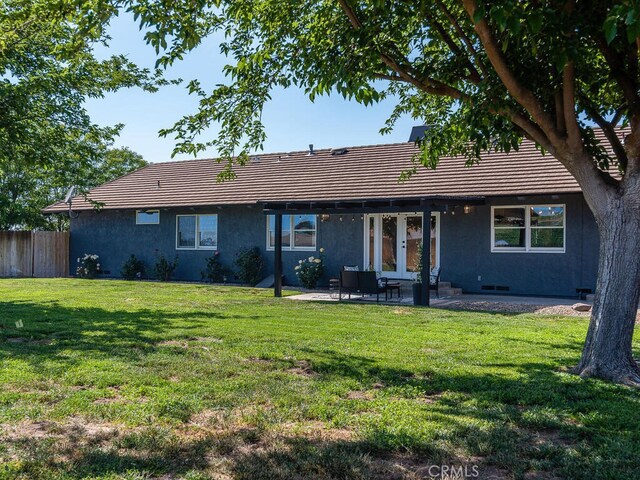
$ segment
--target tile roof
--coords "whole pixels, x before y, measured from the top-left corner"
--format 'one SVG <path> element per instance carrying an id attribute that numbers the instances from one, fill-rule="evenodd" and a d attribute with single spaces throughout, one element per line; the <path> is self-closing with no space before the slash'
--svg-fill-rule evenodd
<path id="1" fill-rule="evenodd" d="M 419 167 L 417 173 L 405 182 L 399 182 L 400 173 L 412 167 L 411 159 L 418 150 L 414 143 L 405 143 L 351 147 L 342 155 L 332 155 L 330 149 L 316 150 L 314 155 L 309 156 L 307 151 L 276 154 L 261 154 L 244 167 L 236 166 L 237 179 L 218 183 L 216 176 L 223 167 L 215 159 L 187 160 L 151 164 L 141 169 L 91 190 L 89 198 L 104 204 L 104 209 L 122 209 L 191 206 L 254 204 L 260 202 L 305 201 L 326 201 L 429 197 L 453 197 L 554 194 L 581 192 L 577 182 L 553 156 L 540 154 L 533 142 L 525 140 L 517 152 L 484 154 L 479 165 L 466 167 L 464 159 L 456 157 L 443 157 L 435 170 Z M 75 197 L 72 203 L 74 210 L 85 210 L 93 208 L 92 204 L 81 197 Z M 67 211 L 69 206 L 60 202 L 45 208 L 44 213 Z"/>

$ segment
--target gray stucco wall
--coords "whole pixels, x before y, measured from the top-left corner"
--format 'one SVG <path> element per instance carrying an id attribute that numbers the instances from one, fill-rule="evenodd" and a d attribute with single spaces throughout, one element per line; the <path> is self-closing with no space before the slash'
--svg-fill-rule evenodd
<path id="1" fill-rule="evenodd" d="M 474 213 L 464 214 L 458 208 L 456 215 L 441 214 L 441 279 L 472 293 L 501 293 L 576 297 L 576 288 L 594 289 L 597 269 L 598 239 L 595 221 L 581 195 L 562 195 L 557 197 L 496 198 L 476 207 Z M 180 257 L 175 279 L 200 281 L 206 258 L 214 253 L 209 250 L 175 250 L 176 214 L 218 213 L 218 247 L 222 262 L 232 268 L 235 255 L 240 249 L 258 246 L 266 260 L 265 276 L 273 272 L 273 252 L 266 250 L 266 219 L 258 207 L 213 207 L 192 209 L 161 209 L 160 225 L 135 225 L 135 211 L 119 211 L 85 212 L 71 222 L 71 274 L 75 271 L 75 259 L 85 253 L 99 254 L 103 270 L 111 271 L 108 276 L 119 277 L 121 266 L 132 253 L 152 267 L 157 251 L 170 258 Z M 491 253 L 491 205 L 558 204 L 566 204 L 566 253 Z M 321 283 L 326 285 L 329 278 L 336 277 L 342 265 L 363 263 L 364 223 L 357 215 L 343 215 L 343 221 L 333 214 L 327 222 L 318 222 L 317 246 L 326 248 L 327 273 Z M 318 254 L 317 251 L 283 251 L 283 267 L 287 285 L 297 285 L 294 268 L 299 259 Z M 482 290 L 482 285 L 507 286 L 509 291 Z"/>
<path id="2" fill-rule="evenodd" d="M 191 209 L 161 209 L 159 225 L 136 225 L 134 210 L 85 212 L 71 222 L 71 239 L 70 243 L 71 273 L 75 272 L 77 258 L 87 253 L 100 255 L 101 269 L 108 271 L 107 277 L 119 277 L 122 265 L 132 254 L 144 261 L 149 269 L 155 262 L 157 255 L 161 253 L 170 259 L 178 254 L 178 265 L 174 277 L 180 280 L 199 281 L 207 258 L 215 252 L 208 250 L 176 250 L 175 244 L 176 232 L 176 214 L 209 214 L 214 213 L 218 215 L 218 249 L 222 263 L 235 270 L 233 263 L 236 255 L 240 250 L 257 246 L 266 260 L 265 276 L 273 272 L 273 252 L 266 249 L 266 219 L 260 208 L 228 207 L 219 209 L 214 207 Z M 341 223 L 338 216 L 332 216 L 328 222 L 318 222 L 317 245 L 316 251 L 283 251 L 283 268 L 286 284 L 297 285 L 294 269 L 300 259 L 313 255 L 317 256 L 319 247 L 325 248 L 326 262 L 326 273 L 322 283 L 328 284 L 328 278 L 335 277 L 343 264 L 362 264 L 363 254 L 363 223 L 357 214 L 354 221 L 346 215 Z"/>

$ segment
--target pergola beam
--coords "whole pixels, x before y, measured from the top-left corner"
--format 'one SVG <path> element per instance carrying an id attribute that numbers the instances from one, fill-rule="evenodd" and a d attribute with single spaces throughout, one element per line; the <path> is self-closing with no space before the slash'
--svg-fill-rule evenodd
<path id="1" fill-rule="evenodd" d="M 430 198 L 386 199 L 380 199 L 345 201 L 313 201 L 261 202 L 265 214 L 287 213 L 306 214 L 345 214 L 411 212 L 421 212 L 427 207 L 432 211 L 443 211 L 448 208 L 469 205 L 480 205 L 485 203 L 484 197 L 471 197 L 445 198 L 436 197 Z"/>

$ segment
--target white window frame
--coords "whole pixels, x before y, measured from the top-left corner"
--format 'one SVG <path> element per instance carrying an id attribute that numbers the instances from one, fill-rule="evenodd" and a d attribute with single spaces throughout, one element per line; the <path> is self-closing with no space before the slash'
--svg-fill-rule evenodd
<path id="1" fill-rule="evenodd" d="M 181 214 L 176 216 L 176 222 L 175 245 L 176 250 L 218 250 L 218 231 L 219 227 L 218 214 Z M 202 246 L 199 244 L 200 240 L 200 216 L 212 216 L 216 217 L 216 246 Z M 195 242 L 193 247 L 186 247 L 178 245 L 179 226 L 179 217 L 195 217 Z"/>
<path id="2" fill-rule="evenodd" d="M 290 246 L 282 246 L 282 251 L 317 251 L 318 239 L 318 214 L 296 214 L 299 215 L 313 215 L 315 218 L 315 229 L 313 230 L 315 233 L 315 245 L 311 247 L 305 246 L 300 246 L 298 247 L 294 246 L 295 237 L 294 224 L 295 223 L 294 219 L 296 215 L 288 213 L 285 215 L 289 215 Z M 275 246 L 270 246 L 270 217 L 273 215 L 266 215 L 266 251 L 275 251 Z M 312 230 L 305 229 L 302 231 L 310 231 Z"/>
<path id="3" fill-rule="evenodd" d="M 139 209 L 135 211 L 135 215 L 136 225 L 158 225 L 160 222 L 160 211 L 159 209 L 147 210 Z M 138 214 L 140 213 L 157 213 L 158 215 L 158 221 L 156 222 L 139 222 L 138 219 Z"/>
<path id="4" fill-rule="evenodd" d="M 552 204 L 534 203 L 536 204 L 518 205 L 491 205 L 491 215 L 490 219 L 491 225 L 491 231 L 490 244 L 492 253 L 566 253 L 566 221 L 567 213 L 566 204 Z M 495 209 L 502 209 L 504 208 L 513 208 L 524 209 L 525 216 L 524 220 L 525 240 L 525 247 L 495 247 Z M 558 226 L 554 227 L 531 227 L 531 207 L 563 207 L 563 222 L 562 227 Z M 531 247 L 531 231 L 536 228 L 563 228 L 563 248 L 551 247 Z"/>

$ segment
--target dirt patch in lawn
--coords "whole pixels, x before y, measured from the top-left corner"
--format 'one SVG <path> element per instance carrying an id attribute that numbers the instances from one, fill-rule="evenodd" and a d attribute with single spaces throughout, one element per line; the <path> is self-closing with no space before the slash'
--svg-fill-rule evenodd
<path id="1" fill-rule="evenodd" d="M 408 480 L 426 479 L 461 480 L 467 478 L 476 478 L 486 480 L 505 480 L 514 478 L 507 471 L 485 463 L 484 459 L 479 457 L 463 458 L 453 458 L 447 461 L 433 463 L 423 456 L 397 453 L 377 458 L 371 458 L 373 469 L 376 474 L 373 478 L 377 479 Z"/>
<path id="2" fill-rule="evenodd" d="M 242 360 L 243 363 L 248 363 L 257 364 L 268 365 L 273 363 L 272 360 L 256 357 L 249 357 L 247 358 Z"/>
<path id="3" fill-rule="evenodd" d="M 557 447 L 566 448 L 575 447 L 576 443 L 572 440 L 561 434 L 560 431 L 554 429 L 540 430 L 533 430 L 523 429 L 519 432 L 524 436 L 528 438 L 528 443 L 534 447 L 542 447 L 551 445 Z"/>
<path id="4" fill-rule="evenodd" d="M 368 391 L 351 391 L 347 393 L 346 398 L 349 400 L 364 400 L 369 401 L 374 399 L 374 395 L 372 392 Z"/>
<path id="5" fill-rule="evenodd" d="M 164 341 L 156 343 L 156 346 L 163 347 L 163 346 L 176 347 L 187 349 L 189 346 L 188 342 L 185 340 L 166 340 L 168 341 Z"/>
<path id="6" fill-rule="evenodd" d="M 296 375 L 307 377 L 315 377 L 319 374 L 313 370 L 311 364 L 306 360 L 297 360 L 291 368 L 287 369 L 287 371 Z"/>
<path id="7" fill-rule="evenodd" d="M 317 480 L 336 478 L 336 471 L 343 477 L 354 476 L 376 480 L 408 480 L 434 478 L 461 478 L 442 474 L 448 472 L 467 472 L 475 478 L 507 479 L 512 477 L 508 472 L 487 464 L 483 458 L 452 457 L 443 461 L 424 455 L 397 453 L 381 453 L 371 449 L 369 443 L 354 430 L 346 428 L 332 428 L 321 422 L 279 423 L 266 429 L 247 421 L 247 411 L 265 408 L 261 405 L 251 405 L 237 410 L 205 410 L 193 415 L 190 422 L 173 428 L 154 425 L 133 428 L 109 423 L 90 422 L 80 418 L 72 418 L 64 422 L 23 422 L 13 425 L 0 425 L 0 441 L 8 446 L 8 450 L 0 454 L 0 460 L 8 458 L 19 461 L 37 454 L 42 456 L 44 464 L 54 465 L 58 473 L 85 469 L 89 472 L 101 467 L 96 462 L 106 461 L 111 473 L 154 471 L 157 478 L 182 478 L 187 471 L 199 472 L 208 478 L 266 479 L 271 478 L 313 478 Z M 530 480 L 556 480 L 548 472 L 530 472 L 524 477 Z M 546 433 L 540 437 L 543 442 L 547 441 Z"/>
<path id="8" fill-rule="evenodd" d="M 83 419 L 74 417 L 64 422 L 43 421 L 37 422 L 24 421 L 16 424 L 0 425 L 0 437 L 7 441 L 12 442 L 28 441 L 36 439 L 47 439 L 51 438 L 59 440 L 68 440 L 77 443 L 86 443 L 111 439 L 117 434 L 119 428 L 116 424 L 90 422 Z"/>

